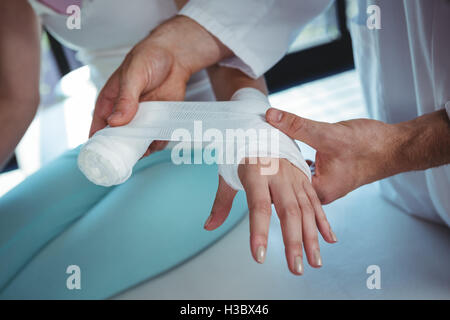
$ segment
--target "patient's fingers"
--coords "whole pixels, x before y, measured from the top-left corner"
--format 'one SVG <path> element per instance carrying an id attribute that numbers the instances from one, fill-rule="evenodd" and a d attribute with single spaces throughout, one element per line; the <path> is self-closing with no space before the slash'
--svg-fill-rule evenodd
<path id="1" fill-rule="evenodd" d="M 144 155 L 144 157 L 145 157 L 155 152 L 165 149 L 168 144 L 168 141 L 158 140 L 156 140 L 152 142 Z"/>
<path id="2" fill-rule="evenodd" d="M 239 170 L 240 179 L 246 192 L 249 211 L 250 235 L 250 246 L 253 257 L 258 263 L 263 263 L 266 257 L 268 236 L 271 214 L 271 198 L 268 185 L 267 176 L 261 176 L 259 165 L 240 165 Z"/>
<path id="3" fill-rule="evenodd" d="M 302 235 L 302 222 L 300 210 L 298 203 L 289 179 L 282 176 L 278 176 L 270 181 L 270 189 L 272 197 L 280 222 L 282 231 L 286 257 L 289 269 L 294 274 L 299 275 L 303 274 L 303 264 Z"/>
<path id="4" fill-rule="evenodd" d="M 222 225 L 228 216 L 232 206 L 233 200 L 237 192 L 237 191 L 230 187 L 219 174 L 219 183 L 218 188 L 213 206 L 210 215 L 206 221 L 204 227 L 207 230 L 213 230 Z"/>
<path id="5" fill-rule="evenodd" d="M 108 80 L 103 88 L 100 92 L 97 99 L 94 111 L 93 118 L 90 129 L 89 136 L 90 137 L 98 131 L 102 129 L 107 126 L 107 118 L 111 115 L 114 105 L 116 99 L 119 93 L 119 78 L 117 70 L 111 76 Z"/>
<path id="6" fill-rule="evenodd" d="M 328 221 L 319 199 L 314 189 L 308 180 L 303 183 L 305 192 L 306 192 L 315 212 L 315 217 L 317 226 L 324 240 L 330 243 L 334 243 L 338 241 Z"/>
<path id="7" fill-rule="evenodd" d="M 302 221 L 303 241 L 305 249 L 309 264 L 314 267 L 322 267 L 322 261 L 320 253 L 320 249 L 318 241 L 318 236 L 315 213 L 314 209 L 304 188 L 303 183 L 299 183 L 299 181 L 293 181 L 293 188 L 299 205 L 300 205 L 302 217 Z"/>

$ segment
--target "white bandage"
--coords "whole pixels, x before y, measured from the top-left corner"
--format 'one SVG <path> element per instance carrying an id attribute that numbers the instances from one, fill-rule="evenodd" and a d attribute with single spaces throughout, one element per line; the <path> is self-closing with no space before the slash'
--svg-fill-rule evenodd
<path id="1" fill-rule="evenodd" d="M 98 185 L 107 186 L 117 185 L 124 182 L 130 177 L 133 167 L 146 151 L 151 142 L 155 140 L 180 141 L 189 141 L 201 146 L 215 139 L 215 146 L 222 143 L 223 148 L 215 151 L 222 156 L 223 162 L 218 161 L 219 173 L 230 186 L 241 191 L 243 187 L 238 176 L 238 166 L 243 158 L 252 157 L 285 158 L 301 170 L 311 179 L 311 173 L 296 143 L 284 134 L 271 126 L 265 121 L 265 112 L 270 106 L 267 97 L 258 90 L 250 88 L 244 88 L 237 91 L 229 102 L 146 102 L 140 103 L 138 112 L 130 123 L 124 126 L 116 127 L 107 127 L 99 131 L 82 146 L 78 159 L 78 165 L 80 169 L 89 180 Z M 214 139 L 207 141 L 203 140 L 209 131 L 215 133 Z M 277 169 L 272 166 L 262 174 L 275 174 Z M 180 131 L 187 133 L 188 138 L 180 138 Z M 204 134 L 197 132 L 199 123 Z M 242 132 L 244 136 L 232 135 L 237 132 Z M 251 134 L 246 136 L 245 133 L 255 133 L 256 141 Z"/>

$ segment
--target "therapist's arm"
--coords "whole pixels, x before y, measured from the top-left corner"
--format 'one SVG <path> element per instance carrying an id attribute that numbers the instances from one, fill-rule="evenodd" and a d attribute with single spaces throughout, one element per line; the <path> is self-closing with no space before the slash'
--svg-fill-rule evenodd
<path id="1" fill-rule="evenodd" d="M 219 41 L 194 20 L 184 16 L 176 16 L 156 28 L 144 39 L 132 48 L 118 69 L 114 72 L 100 92 L 97 99 L 90 131 L 90 136 L 107 125 L 116 126 L 124 125 L 131 121 L 137 110 L 139 102 L 144 101 L 158 100 L 175 101 L 184 99 L 187 82 L 192 74 L 231 55 L 230 51 Z"/>
<path id="2" fill-rule="evenodd" d="M 327 8 L 334 0 L 230 0 L 222 1 L 200 0 L 190 0 L 179 13 L 191 18 L 217 37 L 217 39 L 233 52 L 233 55 L 221 61 L 219 65 L 234 68 L 238 68 L 249 76 L 256 79 L 262 75 L 279 61 L 287 52 L 292 42 L 304 27 Z"/>
<path id="3" fill-rule="evenodd" d="M 0 168 L 5 165 L 35 115 L 39 102 L 40 30 L 37 18 L 28 2 L 24 0 L 1 0 L 0 5 L 0 135 L 1 139 L 0 148 Z"/>
<path id="4" fill-rule="evenodd" d="M 450 163 L 450 120 L 444 109 L 418 117 L 412 120 L 395 124 L 389 124 L 379 121 L 367 119 L 358 119 L 332 123 L 318 122 L 299 117 L 289 113 L 274 109 L 269 109 L 266 115 L 267 120 L 270 124 L 284 132 L 292 138 L 305 142 L 317 150 L 315 163 L 316 169 L 313 178 L 313 185 L 322 202 L 329 203 L 343 196 L 360 186 L 403 172 L 426 169 Z"/>
<path id="5" fill-rule="evenodd" d="M 295 167 L 286 159 L 274 159 L 280 163 L 277 172 L 271 175 L 261 175 L 261 163 L 255 164 L 244 163 L 239 166 L 239 177 L 246 193 L 249 210 L 250 234 L 250 246 L 253 257 L 258 263 L 263 263 L 266 255 L 272 203 L 274 204 L 281 226 L 285 248 L 286 260 L 290 271 L 297 275 L 303 274 L 303 249 L 304 247 L 309 264 L 314 267 L 320 267 L 322 262 L 318 240 L 318 229 L 326 241 L 332 243 L 337 241 L 336 237 L 332 231 L 318 198 L 306 175 L 299 169 Z M 236 91 L 242 88 L 249 87 L 257 89 L 267 95 L 267 90 L 263 76 L 253 80 L 237 69 L 215 66 L 207 69 L 217 100 L 229 100 Z M 237 192 L 233 189 L 219 175 L 219 184 L 215 200 L 210 215 L 205 224 L 205 229 L 213 230 L 219 227 L 226 219 L 231 209 L 233 200 Z"/>
<path id="6" fill-rule="evenodd" d="M 183 100 L 185 93 L 186 83 L 193 73 L 222 61 L 224 65 L 240 69 L 253 78 L 259 77 L 279 60 L 287 51 L 291 41 L 301 28 L 324 10 L 333 1 L 329 0 L 300 1 L 290 0 L 229 0 L 225 1 L 191 0 L 180 10 L 180 15 L 168 20 L 153 31 L 132 49 L 121 65 L 108 80 L 98 97 L 91 126 L 90 135 L 103 128 L 108 124 L 112 126 L 126 125 L 134 116 L 140 101 L 159 100 Z M 185 4 L 184 0 L 176 0 L 179 9 Z"/>

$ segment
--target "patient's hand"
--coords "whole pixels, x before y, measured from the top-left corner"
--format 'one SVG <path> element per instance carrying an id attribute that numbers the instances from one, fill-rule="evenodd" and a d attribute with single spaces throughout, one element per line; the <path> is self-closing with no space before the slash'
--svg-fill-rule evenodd
<path id="1" fill-rule="evenodd" d="M 303 272 L 303 242 L 309 264 L 314 267 L 320 267 L 322 262 L 318 240 L 318 229 L 327 243 L 333 243 L 337 240 L 331 228 L 317 196 L 311 184 L 305 174 L 285 159 L 271 159 L 271 161 L 279 161 L 279 169 L 275 175 L 261 175 L 261 167 L 267 167 L 267 161 L 250 164 L 246 163 L 239 166 L 239 176 L 246 192 L 250 216 L 250 243 L 252 255 L 257 262 L 263 263 L 266 255 L 269 228 L 271 213 L 271 204 L 273 203 L 280 220 L 288 266 L 292 273 L 300 276 Z M 219 175 L 219 186 L 211 214 L 205 224 L 205 229 L 212 230 L 220 226 L 226 219 L 231 209 L 233 200 L 237 192 L 225 183 L 223 178 Z"/>

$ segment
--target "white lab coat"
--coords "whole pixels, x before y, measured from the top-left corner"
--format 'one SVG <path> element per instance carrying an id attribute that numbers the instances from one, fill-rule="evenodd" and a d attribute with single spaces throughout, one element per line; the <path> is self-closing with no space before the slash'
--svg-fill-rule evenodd
<path id="1" fill-rule="evenodd" d="M 77 51 L 77 58 L 84 64 L 89 66 L 91 80 L 99 91 L 110 76 L 119 66 L 131 48 L 146 36 L 154 28 L 166 20 L 176 15 L 178 10 L 174 1 L 160 0 L 137 0 L 129 1 L 125 6 L 123 0 L 110 0 L 82 1 L 81 10 L 81 28 L 74 30 L 67 27 L 67 15 L 59 13 L 37 0 L 28 0 L 43 24 L 50 33 L 64 45 Z M 199 101 L 215 100 L 206 72 L 202 70 L 191 77 L 187 87 L 186 100 Z"/>
<path id="2" fill-rule="evenodd" d="M 369 113 L 373 118 L 391 123 L 409 120 L 445 107 L 450 117 L 450 0 L 386 0 L 370 1 L 360 0 L 358 3 L 359 11 L 350 24 L 356 66 L 359 71 Z M 194 19 L 212 33 L 234 52 L 235 57 L 222 62 L 222 65 L 238 68 L 254 78 L 260 76 L 277 62 L 286 52 L 291 42 L 302 28 L 329 5 L 330 1 L 324 0 L 229 0 L 225 1 L 207 0 L 190 0 L 180 13 Z M 391 177 L 380 182 L 381 191 L 383 195 L 409 213 L 450 225 L 450 164 L 424 171 L 409 172 Z M 368 17 L 366 11 L 369 4 L 377 4 L 381 10 L 381 29 L 370 30 L 365 23 Z"/>

